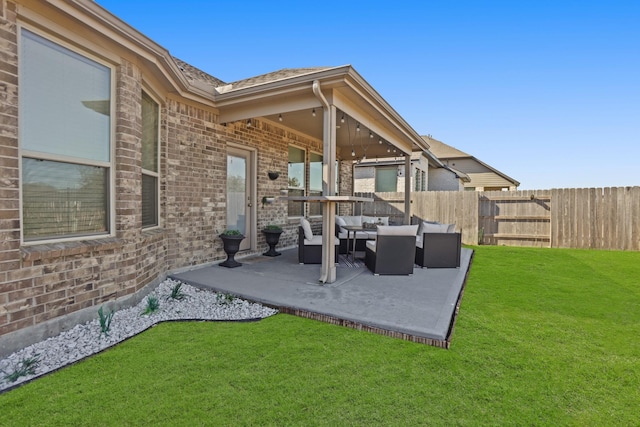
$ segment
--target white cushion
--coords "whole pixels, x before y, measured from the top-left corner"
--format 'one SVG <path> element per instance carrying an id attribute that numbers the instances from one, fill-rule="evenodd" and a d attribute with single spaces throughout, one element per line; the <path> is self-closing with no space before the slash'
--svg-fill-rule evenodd
<path id="1" fill-rule="evenodd" d="M 342 218 L 347 226 L 362 226 L 362 216 L 357 215 L 359 216 L 342 216 Z"/>
<path id="2" fill-rule="evenodd" d="M 312 240 L 314 236 L 310 225 L 309 221 L 304 218 L 300 218 L 300 223 L 303 229 L 305 239 L 308 240 Z"/>
<path id="3" fill-rule="evenodd" d="M 347 225 L 343 217 L 341 216 L 337 216 L 335 217 L 336 223 L 337 225 L 341 227 Z"/>
<path id="4" fill-rule="evenodd" d="M 377 235 L 377 231 L 370 230 L 372 231 L 364 231 L 366 232 L 363 232 L 367 234 L 367 238 L 371 240 L 375 240 Z"/>
<path id="5" fill-rule="evenodd" d="M 412 236 L 416 236 L 418 228 L 418 225 L 403 225 L 399 226 L 378 226 L 377 230 L 377 234 L 382 236 L 383 235 Z"/>
<path id="6" fill-rule="evenodd" d="M 436 221 L 432 221 L 424 220 L 426 221 L 421 221 L 419 225 L 418 234 L 420 235 L 424 233 L 423 228 L 424 224 L 438 224 L 440 223 Z"/>
<path id="7" fill-rule="evenodd" d="M 455 233 L 455 224 L 449 224 L 448 226 L 447 233 Z"/>
<path id="8" fill-rule="evenodd" d="M 371 251 L 376 252 L 376 240 L 368 240 L 366 243 L 366 248 L 370 249 Z"/>
<path id="9" fill-rule="evenodd" d="M 321 246 L 322 244 L 322 235 L 315 235 L 309 240 L 305 238 L 304 241 L 304 245 L 307 246 L 307 245 L 312 246 Z M 334 244 L 339 246 L 340 241 L 337 237 Z"/>
<path id="10" fill-rule="evenodd" d="M 436 224 L 424 222 L 423 221 L 422 226 L 421 234 L 424 233 L 446 233 L 448 232 L 449 224 Z"/>
<path id="11" fill-rule="evenodd" d="M 423 241 L 422 236 L 420 233 L 416 238 L 416 247 L 422 248 L 423 246 Z"/>

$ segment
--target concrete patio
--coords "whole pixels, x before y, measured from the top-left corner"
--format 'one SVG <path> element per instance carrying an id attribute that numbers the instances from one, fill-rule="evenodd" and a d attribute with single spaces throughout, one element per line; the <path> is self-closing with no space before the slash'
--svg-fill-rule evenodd
<path id="1" fill-rule="evenodd" d="M 473 250 L 462 248 L 461 267 L 453 269 L 431 269 L 416 267 L 412 276 L 375 276 L 364 266 L 349 266 L 341 255 L 341 263 L 337 268 L 337 281 L 330 284 L 319 284 L 320 265 L 300 265 L 297 261 L 297 248 L 282 250 L 282 256 L 274 257 L 255 256 L 241 259 L 242 267 L 230 269 L 215 265 L 177 273 L 170 276 L 192 285 L 234 295 L 277 308 L 282 312 L 417 342 L 448 348 L 469 269 L 472 262 Z"/>

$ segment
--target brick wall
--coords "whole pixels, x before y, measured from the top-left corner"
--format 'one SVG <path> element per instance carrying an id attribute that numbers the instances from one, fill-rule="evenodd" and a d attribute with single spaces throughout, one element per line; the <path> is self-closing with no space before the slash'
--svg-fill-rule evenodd
<path id="1" fill-rule="evenodd" d="M 115 225 L 113 236 L 69 242 L 20 245 L 20 205 L 19 194 L 17 36 L 15 7 L 12 2 L 0 1 L 0 31 L 3 35 L 0 47 L 0 356 L 84 321 L 97 317 L 97 310 L 103 304 L 116 309 L 137 302 L 170 271 L 220 261 L 226 258 L 218 234 L 226 228 L 226 155 L 229 144 L 255 149 L 257 165 L 256 190 L 257 254 L 268 248 L 260 231 L 266 224 L 278 224 L 284 228 L 279 247 L 296 246 L 299 220 L 287 218 L 287 203 L 276 199 L 275 203 L 262 206 L 262 196 L 279 197 L 281 189 L 287 188 L 288 147 L 291 143 L 308 151 L 322 152 L 322 141 L 296 134 L 273 123 L 255 119 L 249 129 L 244 121 L 217 125 L 215 111 L 172 94 L 161 102 L 160 143 L 160 227 L 142 230 L 141 205 L 141 96 L 146 69 L 122 57 L 115 71 L 115 163 L 114 167 Z M 340 194 L 352 194 L 351 161 L 340 162 Z M 281 172 L 278 179 L 270 180 L 266 174 L 270 170 Z M 351 209 L 351 205 L 342 205 L 340 210 Z"/>
<path id="2" fill-rule="evenodd" d="M 20 272 L 19 191 L 18 145 L 18 129 L 17 36 L 15 7 L 12 3 L 0 2 L 0 31 L 2 35 L 2 43 L 0 43 L 0 207 L 0 334 L 11 329 L 5 326 L 13 321 L 12 329 L 21 328 L 34 323 L 31 317 L 37 313 L 24 303 L 33 284 L 33 275 L 38 271 Z M 32 310 L 19 317 L 12 314 L 23 307 Z"/>

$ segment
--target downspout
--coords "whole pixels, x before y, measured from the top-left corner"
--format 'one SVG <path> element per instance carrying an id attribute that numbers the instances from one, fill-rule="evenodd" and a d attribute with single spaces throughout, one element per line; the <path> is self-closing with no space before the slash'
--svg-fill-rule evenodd
<path id="1" fill-rule="evenodd" d="M 335 106 L 330 105 L 321 90 L 319 81 L 314 79 L 312 87 L 313 92 L 323 106 L 323 196 L 333 196 L 335 193 L 335 177 L 336 139 L 335 129 L 336 111 Z M 335 202 L 329 201 L 322 204 L 323 208 L 322 245 L 322 256 L 321 275 L 319 281 L 323 283 L 333 283 L 336 279 L 335 254 Z"/>

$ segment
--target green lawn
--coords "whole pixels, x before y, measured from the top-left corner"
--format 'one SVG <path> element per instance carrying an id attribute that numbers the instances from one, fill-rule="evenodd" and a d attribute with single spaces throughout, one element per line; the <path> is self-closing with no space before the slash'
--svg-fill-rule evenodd
<path id="1" fill-rule="evenodd" d="M 449 351 L 281 314 L 256 323 L 164 323 L 106 352 L 0 396 L 0 425 L 185 425 L 364 425 L 533 425 L 620 426 L 640 425 L 640 253 L 597 251 L 535 249 L 480 246 L 477 250 Z"/>

